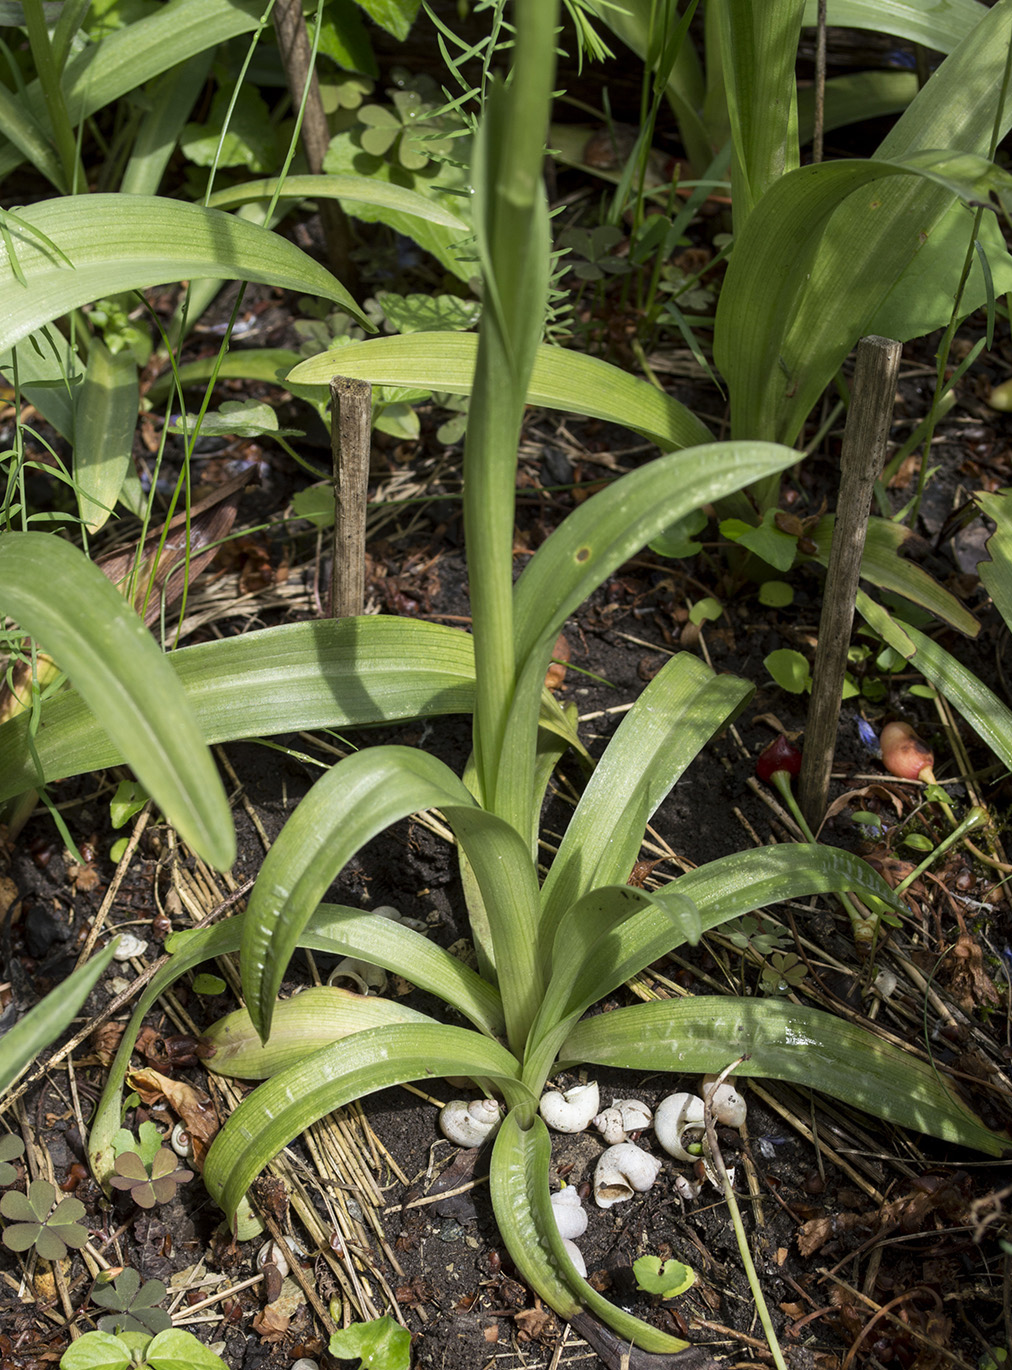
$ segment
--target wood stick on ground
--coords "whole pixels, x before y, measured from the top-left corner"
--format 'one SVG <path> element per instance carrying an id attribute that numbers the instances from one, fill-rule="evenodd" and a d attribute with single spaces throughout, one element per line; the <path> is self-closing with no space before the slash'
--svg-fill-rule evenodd
<path id="1" fill-rule="evenodd" d="M 875 480 L 881 473 L 894 402 L 901 345 L 893 340 L 870 335 L 860 340 L 841 457 L 841 482 L 813 672 L 812 691 L 799 784 L 799 803 L 812 830 L 817 830 L 825 810 L 862 557 Z"/>
<path id="2" fill-rule="evenodd" d="M 364 610 L 365 576 L 365 528 L 371 441 L 371 387 L 367 382 L 336 376 L 330 382 L 332 418 L 332 447 L 335 494 L 335 527 L 333 553 L 331 613 L 334 618 L 363 614 Z"/>
<path id="3" fill-rule="evenodd" d="M 310 71 L 311 47 L 300 0 L 276 0 L 274 22 L 278 45 L 295 111 L 299 110 Z M 351 260 L 352 237 L 346 216 L 338 201 L 320 198 L 319 211 L 331 269 L 348 289 L 354 287 L 355 270 Z M 311 75 L 301 130 L 301 138 L 311 172 L 320 175 L 331 137 L 315 70 Z"/>

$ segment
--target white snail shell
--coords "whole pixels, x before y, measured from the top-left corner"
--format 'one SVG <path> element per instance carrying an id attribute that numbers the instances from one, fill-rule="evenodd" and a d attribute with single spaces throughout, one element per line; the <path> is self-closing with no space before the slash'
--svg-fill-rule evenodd
<path id="1" fill-rule="evenodd" d="M 576 1189 L 570 1186 L 551 1195 L 551 1204 L 562 1239 L 572 1240 L 583 1235 L 588 1225 L 588 1217 L 582 1206 L 580 1196 Z"/>
<path id="2" fill-rule="evenodd" d="M 172 1130 L 170 1138 L 170 1146 L 175 1153 L 185 1158 L 193 1157 L 194 1153 L 192 1138 L 184 1123 L 178 1121 Z"/>
<path id="3" fill-rule="evenodd" d="M 597 1205 L 602 1208 L 608 1208 L 617 1203 L 631 1199 L 635 1192 L 645 1192 L 653 1185 L 661 1168 L 662 1161 L 632 1143 L 627 1142 L 609 1147 L 599 1158 L 594 1175 L 594 1194 Z"/>
<path id="4" fill-rule="evenodd" d="M 572 1240 L 564 1238 L 563 1244 L 572 1263 L 577 1272 L 581 1277 L 586 1278 L 587 1271 L 585 1262 L 579 1249 Z"/>
<path id="5" fill-rule="evenodd" d="M 740 1128 L 745 1122 L 747 1110 L 746 1101 L 729 1082 L 717 1084 L 714 1076 L 704 1076 L 701 1087 L 703 1098 L 710 1101 L 715 1121 L 731 1128 Z"/>
<path id="6" fill-rule="evenodd" d="M 286 1278 L 290 1270 L 289 1257 L 305 1254 L 302 1249 L 293 1237 L 286 1237 L 284 1246 L 276 1242 L 265 1243 L 258 1252 L 256 1260 L 257 1266 L 262 1269 L 269 1264 L 274 1264 L 282 1278 Z"/>
<path id="7" fill-rule="evenodd" d="M 359 994 L 367 995 L 371 991 L 381 995 L 387 986 L 387 975 L 383 968 L 356 958 L 345 957 L 341 960 L 328 975 L 326 984 L 331 985 L 342 978 L 353 981 Z"/>
<path id="8" fill-rule="evenodd" d="M 473 1147 L 481 1145 L 496 1131 L 501 1120 L 500 1108 L 495 1101 L 486 1098 L 469 1102 L 465 1100 L 452 1100 L 443 1107 L 439 1115 L 439 1125 L 447 1139 L 462 1147 Z"/>
<path id="9" fill-rule="evenodd" d="M 599 1110 L 600 1105 L 599 1090 L 596 1081 L 584 1085 L 576 1086 L 563 1093 L 553 1091 L 544 1095 L 540 1102 L 539 1111 L 544 1122 L 553 1130 L 566 1133 L 575 1133 L 585 1130 Z"/>
<path id="10" fill-rule="evenodd" d="M 633 1099 L 613 1099 L 611 1107 L 599 1114 L 592 1120 L 593 1126 L 599 1130 L 608 1144 L 613 1145 L 629 1140 L 629 1134 L 646 1129 L 651 1125 L 652 1117 L 651 1111 L 642 1101 Z"/>
<path id="11" fill-rule="evenodd" d="M 685 1162 L 691 1162 L 696 1159 L 683 1145 L 684 1134 L 689 1130 L 702 1130 L 704 1123 L 704 1100 L 684 1091 L 667 1096 L 659 1105 L 654 1116 L 654 1130 L 660 1144 L 670 1155 Z"/>

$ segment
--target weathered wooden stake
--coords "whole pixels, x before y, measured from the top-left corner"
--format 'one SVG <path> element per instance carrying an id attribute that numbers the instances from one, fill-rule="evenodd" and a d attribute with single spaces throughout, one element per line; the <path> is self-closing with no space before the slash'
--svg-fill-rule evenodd
<path id="1" fill-rule="evenodd" d="M 276 0 L 274 15 L 275 32 L 295 112 L 299 110 L 310 69 L 311 46 L 300 0 Z M 339 203 L 332 199 L 321 199 L 318 203 L 330 267 L 346 287 L 353 288 L 355 272 L 350 255 L 353 242 L 347 219 Z M 311 172 L 320 175 L 331 136 L 324 109 L 317 76 L 313 71 L 301 126 L 301 138 Z"/>
<path id="2" fill-rule="evenodd" d="M 331 379 L 331 434 L 334 478 L 335 518 L 331 588 L 331 615 L 344 618 L 364 612 L 366 510 L 371 447 L 372 389 L 368 382 L 338 376 Z"/>
<path id="3" fill-rule="evenodd" d="M 841 480 L 814 665 L 812 689 L 799 782 L 799 804 L 811 828 L 817 831 L 825 812 L 862 558 L 875 481 L 881 473 L 894 404 L 896 379 L 902 348 L 897 341 L 871 335 L 860 340 L 841 456 Z"/>

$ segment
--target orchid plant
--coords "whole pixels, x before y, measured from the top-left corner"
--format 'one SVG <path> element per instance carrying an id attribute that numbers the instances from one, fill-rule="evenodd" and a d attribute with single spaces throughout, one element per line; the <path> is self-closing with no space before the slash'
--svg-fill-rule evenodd
<path id="1" fill-rule="evenodd" d="M 546 875 L 537 866 L 539 813 L 553 767 L 576 736 L 572 723 L 543 687 L 558 631 L 594 588 L 662 528 L 697 507 L 781 471 L 799 457 L 788 447 L 762 442 L 705 443 L 655 460 L 579 506 L 536 552 L 514 588 L 512 558 L 516 449 L 546 308 L 550 245 L 541 163 L 553 81 L 555 3 L 517 0 L 515 66 L 508 84 L 494 86 L 474 149 L 475 217 L 485 296 L 465 451 L 465 520 L 474 641 L 455 629 L 440 636 L 456 653 L 443 669 L 472 675 L 473 755 L 463 779 L 430 754 L 404 746 L 369 747 L 338 762 L 307 794 L 269 852 L 243 917 L 173 937 L 171 962 L 153 979 L 127 1031 L 93 1126 L 90 1148 L 95 1172 L 108 1183 L 122 1080 L 136 1026 L 149 1003 L 171 980 L 210 957 L 240 950 L 246 1014 L 214 1039 L 228 1044 L 210 1067 L 265 1079 L 224 1124 L 204 1162 L 204 1184 L 232 1220 L 257 1173 L 303 1129 L 336 1107 L 395 1084 L 436 1076 L 469 1076 L 507 1107 L 489 1162 L 492 1200 L 503 1240 L 522 1275 L 545 1301 L 592 1339 L 601 1322 L 644 1349 L 674 1351 L 685 1344 L 611 1305 L 576 1272 L 562 1244 L 549 1199 L 550 1139 L 537 1107 L 545 1082 L 561 1068 L 597 1064 L 676 1072 L 712 1072 L 743 1056 L 741 1072 L 818 1085 L 879 1116 L 994 1155 L 1004 1144 L 968 1110 L 929 1065 L 827 1014 L 785 1002 L 703 997 L 640 1004 L 583 1020 L 588 1009 L 658 957 L 728 920 L 804 892 L 855 891 L 896 906 L 887 884 L 856 856 L 811 844 L 766 848 L 715 861 L 654 892 L 626 884 L 650 816 L 696 754 L 747 703 L 753 688 L 679 653 L 651 681 L 625 717 L 587 785 Z M 404 924 L 319 901 L 355 852 L 389 824 L 429 807 L 439 809 L 457 839 L 478 966 L 475 972 Z M 347 1017 L 348 994 L 316 995 L 303 1012 L 298 996 L 275 1008 L 290 956 L 299 945 L 355 956 L 402 974 L 467 1017 L 470 1029 L 366 999 Z M 429 631 L 399 639 L 409 680 L 433 671 Z M 376 661 L 364 657 L 357 688 L 379 678 Z"/>

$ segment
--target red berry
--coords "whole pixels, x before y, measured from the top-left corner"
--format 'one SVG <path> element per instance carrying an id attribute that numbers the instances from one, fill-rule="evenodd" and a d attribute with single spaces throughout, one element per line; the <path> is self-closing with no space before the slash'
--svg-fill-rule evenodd
<path id="1" fill-rule="evenodd" d="M 759 778 L 768 784 L 776 771 L 785 771 L 792 776 L 798 774 L 801 768 L 802 754 L 799 748 L 795 747 L 784 735 L 780 735 L 763 750 L 756 762 L 756 772 Z"/>

